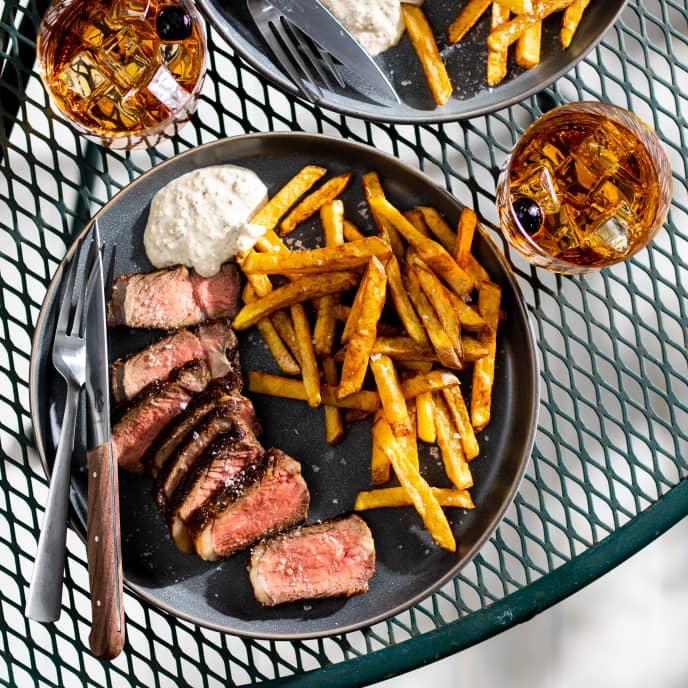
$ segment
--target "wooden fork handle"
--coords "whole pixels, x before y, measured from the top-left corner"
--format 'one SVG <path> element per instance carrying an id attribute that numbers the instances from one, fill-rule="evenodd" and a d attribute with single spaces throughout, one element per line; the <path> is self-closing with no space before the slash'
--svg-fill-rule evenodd
<path id="1" fill-rule="evenodd" d="M 111 445 L 107 443 L 88 451 L 88 500 L 87 523 L 87 552 L 92 614 L 92 627 L 89 639 L 91 650 L 98 658 L 111 659 L 117 656 L 123 648 L 125 636 L 120 531 L 119 497 L 117 468 L 112 459 Z"/>

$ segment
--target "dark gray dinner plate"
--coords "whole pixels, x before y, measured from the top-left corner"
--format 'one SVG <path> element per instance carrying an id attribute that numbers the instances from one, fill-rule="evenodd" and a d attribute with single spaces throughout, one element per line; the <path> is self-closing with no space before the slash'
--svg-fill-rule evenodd
<path id="1" fill-rule="evenodd" d="M 579 27 L 569 48 L 563 51 L 559 43 L 560 13 L 545 19 L 542 40 L 542 58 L 540 64 L 529 70 L 520 69 L 510 57 L 508 75 L 499 85 L 489 88 L 486 82 L 487 35 L 489 28 L 489 9 L 462 41 L 453 46 L 448 46 L 446 36 L 447 27 L 466 3 L 449 0 L 425 0 L 423 8 L 434 34 L 453 86 L 453 94 L 445 105 L 436 108 L 421 66 L 407 36 L 403 37 L 400 43 L 376 58 L 400 97 L 401 103 L 382 100 L 379 95 L 372 93 L 362 94 L 349 86 L 335 90 L 324 89 L 322 98 L 317 101 L 322 106 L 342 113 L 373 120 L 408 123 L 441 122 L 474 117 L 492 112 L 523 100 L 546 87 L 568 71 L 594 47 L 613 23 L 625 5 L 625 0 L 593 0 L 585 11 Z M 218 33 L 250 64 L 270 81 L 292 95 L 298 95 L 298 90 L 276 61 L 261 37 L 247 9 L 244 0 L 198 0 L 198 4 Z M 347 74 L 348 83 L 355 83 L 355 75 Z"/>
<path id="2" fill-rule="evenodd" d="M 254 599 L 248 578 L 246 551 L 222 562 L 209 563 L 178 552 L 151 497 L 151 479 L 120 473 L 123 563 L 126 586 L 160 608 L 202 625 L 242 635 L 276 638 L 310 637 L 346 631 L 375 622 L 417 603 L 455 575 L 489 538 L 516 492 L 532 448 L 539 399 L 536 352 L 527 313 L 516 282 L 503 256 L 484 232 L 475 236 L 474 252 L 503 290 L 503 306 L 507 315 L 499 340 L 491 423 L 480 436 L 481 454 L 471 464 L 475 482 L 472 492 L 476 510 L 447 509 L 459 550 L 452 554 L 435 547 L 412 507 L 361 512 L 373 532 L 377 550 L 377 567 L 367 594 L 347 599 L 310 601 L 263 609 Z M 97 215 L 103 241 L 117 246 L 116 273 L 151 270 L 143 249 L 142 236 L 153 194 L 179 175 L 207 165 L 229 163 L 247 166 L 260 174 L 272 195 L 306 163 L 323 164 L 331 174 L 353 170 L 354 180 L 343 196 L 347 217 L 364 231 L 373 232 L 360 182 L 361 173 L 376 169 L 392 202 L 404 210 L 418 203 L 437 207 L 452 224 L 458 220 L 461 204 L 419 172 L 370 147 L 328 137 L 294 133 L 274 133 L 243 136 L 210 143 L 177 156 L 147 172 L 115 196 Z M 250 395 L 264 428 L 263 445 L 279 447 L 299 460 L 312 495 L 310 522 L 351 511 L 357 491 L 369 488 L 370 420 L 350 425 L 343 443 L 335 449 L 325 443 L 322 409 L 311 410 L 302 402 Z M 35 332 L 30 385 L 33 422 L 37 446 L 47 472 L 51 470 L 63 402 L 61 381 L 50 362 L 50 349 L 63 271 L 60 266 L 48 291 Z M 82 436 L 75 455 L 72 492 L 73 524 L 82 537 L 85 530 L 86 478 Z M 240 336 L 242 369 L 279 372 L 257 333 L 248 331 Z M 136 350 L 158 333 L 121 329 L 110 331 L 111 358 Z M 431 483 L 447 484 L 435 454 L 423 447 L 424 469 Z M 314 246 L 320 230 L 314 220 L 292 234 L 290 240 Z"/>

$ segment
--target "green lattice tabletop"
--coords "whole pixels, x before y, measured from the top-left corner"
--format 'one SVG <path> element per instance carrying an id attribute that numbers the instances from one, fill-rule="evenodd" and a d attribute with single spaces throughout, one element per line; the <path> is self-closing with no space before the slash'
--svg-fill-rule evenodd
<path id="1" fill-rule="evenodd" d="M 121 154 L 86 145 L 66 124 L 48 114 L 46 96 L 33 69 L 34 39 L 40 15 L 35 4 L 5 0 L 0 21 L 0 59 L 6 63 L 0 81 L 2 104 L 0 203 L 0 247 L 2 339 L 0 350 L 0 525 L 0 684 L 10 686 L 219 686 L 295 680 L 322 685 L 365 684 L 453 653 L 529 618 L 616 566 L 688 513 L 688 296 L 688 8 L 680 1 L 631 2 L 598 47 L 574 69 L 539 96 L 499 112 L 465 122 L 431 126 L 374 124 L 324 111 L 286 97 L 245 64 L 211 31 L 210 69 L 198 115 L 178 140 L 152 151 Z M 586 277 L 566 278 L 533 268 L 511 256 L 532 317 L 539 348 L 542 396 L 535 450 L 520 492 L 493 537 L 459 576 L 421 604 L 376 626 L 324 639 L 293 642 L 243 639 L 207 630 L 169 616 L 126 593 L 128 642 L 122 655 L 110 664 L 95 660 L 87 650 L 90 614 L 84 544 L 71 531 L 61 620 L 48 626 L 26 621 L 23 612 L 48 486 L 32 441 L 28 394 L 31 336 L 46 288 L 74 233 L 95 210 L 146 169 L 182 150 L 228 135 L 267 130 L 301 130 L 331 134 L 374 145 L 423 171 L 481 214 L 488 225 L 495 223 L 494 192 L 497 171 L 515 140 L 546 103 L 587 99 L 607 100 L 633 110 L 655 127 L 668 149 L 674 176 L 674 199 L 666 227 L 650 248 L 623 264 Z"/>

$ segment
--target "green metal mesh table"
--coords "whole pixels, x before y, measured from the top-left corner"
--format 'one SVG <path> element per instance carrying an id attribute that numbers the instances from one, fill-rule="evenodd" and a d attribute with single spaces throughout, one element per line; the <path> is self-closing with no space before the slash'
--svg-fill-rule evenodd
<path id="1" fill-rule="evenodd" d="M 0 684 L 8 686 L 213 686 L 296 683 L 350 686 L 393 676 L 460 650 L 532 617 L 621 563 L 688 513 L 688 114 L 688 7 L 681 0 L 630 2 L 614 27 L 585 60 L 543 93 L 516 106 L 469 121 L 432 126 L 374 124 L 324 111 L 289 98 L 268 84 L 211 31 L 210 70 L 198 114 L 178 139 L 155 150 L 120 155 L 89 145 L 49 112 L 46 96 L 34 71 L 34 39 L 40 15 L 37 4 L 5 0 L 0 21 L 2 124 L 0 128 L 0 334 L 0 608 Z M 267 130 L 301 130 L 331 134 L 374 145 L 421 169 L 479 212 L 489 227 L 495 224 L 494 193 L 496 174 L 510 147 L 545 103 L 599 98 L 634 110 L 657 129 L 671 158 L 675 195 L 666 228 L 650 247 L 623 264 L 583 278 L 563 278 L 512 259 L 533 320 L 539 348 L 542 397 L 535 449 L 522 487 L 500 526 L 476 558 L 452 582 L 414 608 L 367 629 L 314 641 L 273 642 L 222 635 L 171 617 L 126 593 L 128 643 L 113 663 L 101 663 L 88 652 L 90 613 L 84 544 L 70 531 L 62 619 L 50 626 L 26 621 L 23 612 L 48 485 L 33 445 L 28 397 L 31 336 L 46 288 L 73 235 L 99 206 L 148 168 L 183 149 L 228 135 Z"/>

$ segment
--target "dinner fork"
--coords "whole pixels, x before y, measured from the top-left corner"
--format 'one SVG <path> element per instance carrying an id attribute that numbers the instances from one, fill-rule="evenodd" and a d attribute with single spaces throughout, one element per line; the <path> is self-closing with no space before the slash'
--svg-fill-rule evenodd
<path id="1" fill-rule="evenodd" d="M 318 83 L 319 79 L 328 89 L 333 90 L 333 79 L 340 87 L 344 87 L 345 83 L 329 53 L 323 49 L 286 18 L 283 13 L 267 0 L 247 0 L 247 6 L 261 34 L 282 67 L 286 71 L 303 96 L 313 103 L 315 97 L 322 98 L 322 91 Z"/>
<path id="2" fill-rule="evenodd" d="M 67 387 L 64 412 L 54 462 L 44 520 L 39 539 L 37 553 L 25 611 L 27 617 L 42 622 L 56 621 L 59 617 L 61 609 L 61 592 L 64 572 L 71 461 L 74 445 L 76 418 L 80 392 L 85 383 L 86 373 L 86 348 L 83 317 L 87 286 L 94 268 L 97 248 L 95 242 L 91 242 L 87 256 L 81 284 L 77 290 L 76 279 L 84 243 L 79 242 L 63 278 L 64 286 L 52 349 L 52 361 L 55 368 L 65 380 Z M 76 304 L 72 303 L 76 294 Z"/>

